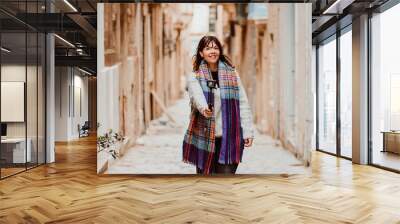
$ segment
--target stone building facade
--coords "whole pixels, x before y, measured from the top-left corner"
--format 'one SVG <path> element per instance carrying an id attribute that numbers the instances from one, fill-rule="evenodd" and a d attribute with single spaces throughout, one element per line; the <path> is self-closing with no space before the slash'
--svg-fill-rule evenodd
<path id="1" fill-rule="evenodd" d="M 99 18 L 104 25 L 104 55 L 104 62 L 99 63 L 99 91 L 105 90 L 110 96 L 103 96 L 110 98 L 108 107 L 116 107 L 113 103 L 118 102 L 118 111 L 103 106 L 98 112 L 99 120 L 106 121 L 105 127 L 113 127 L 130 138 L 127 146 L 133 145 L 137 137 L 143 134 L 150 121 L 160 116 L 166 108 L 182 97 L 185 90 L 185 75 L 191 72 L 191 63 L 194 43 L 202 36 L 208 34 L 217 36 L 222 43 L 225 53 L 233 60 L 245 87 L 254 116 L 254 121 L 258 130 L 279 140 L 283 146 L 290 150 L 307 164 L 311 161 L 312 138 L 314 129 L 313 112 L 313 92 L 311 72 L 311 8 L 309 4 L 281 4 L 251 3 L 247 4 L 211 3 L 201 5 L 189 4 L 136 4 L 114 3 L 112 4 L 103 4 L 105 16 Z M 198 21 L 191 21 L 194 17 L 204 19 L 208 29 L 202 30 Z M 199 15 L 197 10 L 203 11 Z M 113 117 L 116 112 L 117 118 Z"/>

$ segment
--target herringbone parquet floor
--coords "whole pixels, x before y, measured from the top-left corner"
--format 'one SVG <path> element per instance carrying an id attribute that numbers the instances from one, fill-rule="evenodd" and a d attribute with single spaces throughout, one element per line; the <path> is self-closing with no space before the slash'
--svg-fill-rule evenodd
<path id="1" fill-rule="evenodd" d="M 7 179 L 0 181 L 0 223 L 175 223 L 327 223 L 400 223 L 400 175 L 368 166 L 352 165 L 350 161 L 337 158 L 317 152 L 313 154 L 312 174 L 302 175 L 242 175 L 231 177 L 200 177 L 192 175 L 184 176 L 97 176 L 96 171 L 96 157 L 95 138 L 86 138 L 85 140 L 57 145 L 56 163 L 40 167 Z"/>

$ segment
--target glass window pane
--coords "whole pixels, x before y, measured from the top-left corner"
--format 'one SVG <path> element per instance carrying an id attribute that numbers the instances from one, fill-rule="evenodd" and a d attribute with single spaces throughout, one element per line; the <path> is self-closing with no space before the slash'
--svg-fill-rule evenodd
<path id="1" fill-rule="evenodd" d="M 318 82 L 319 87 L 318 92 L 318 111 L 319 115 L 318 128 L 319 133 L 318 134 L 319 137 L 318 142 L 319 149 L 327 152 L 336 153 L 336 41 L 335 39 L 325 44 L 320 46 L 318 50 L 319 56 L 318 60 L 319 65 Z"/>
<path id="2" fill-rule="evenodd" d="M 340 77 L 340 106 L 341 134 L 341 155 L 347 157 L 352 158 L 352 32 L 350 31 L 343 34 L 340 38 L 340 70 L 341 68 Z"/>
<path id="3" fill-rule="evenodd" d="M 25 170 L 26 163 L 26 159 L 30 157 L 26 150 L 26 131 L 25 108 L 26 74 L 26 33 L 1 33 L 1 46 L 3 50 L 1 50 L 1 122 L 3 130 L 1 144 L 1 154 L 2 178 Z"/>
<path id="4" fill-rule="evenodd" d="M 26 34 L 28 39 L 27 44 L 28 49 L 27 76 L 27 109 L 27 141 L 28 145 L 27 149 L 31 152 L 27 155 L 31 157 L 28 159 L 27 168 L 33 167 L 37 165 L 37 131 L 38 133 L 37 118 L 38 115 L 37 110 L 37 104 L 38 90 L 37 86 L 38 74 L 38 69 L 37 65 L 38 61 L 38 48 L 37 50 L 38 42 L 38 37 L 36 32 L 30 32 Z"/>
<path id="5" fill-rule="evenodd" d="M 36 13 L 42 13 L 46 9 L 44 0 L 38 1 L 0 1 L 0 7 L 14 15 L 18 20 L 0 11 L 0 33 L 1 55 L 0 61 L 1 69 L 1 90 L 2 98 L 1 108 L 2 140 L 0 146 L 0 177 L 2 178 L 25 170 L 45 162 L 45 59 L 46 55 L 45 48 L 46 41 L 44 33 L 40 33 L 32 27 L 26 25 L 20 21 L 29 20 L 34 24 L 39 21 L 31 21 L 38 18 Z"/>
<path id="6" fill-rule="evenodd" d="M 380 14 L 375 15 L 372 19 L 372 79 L 371 83 L 372 87 L 372 110 L 371 114 L 372 118 L 372 163 L 393 169 L 400 170 L 400 113 L 399 109 L 400 83 L 400 64 L 398 58 L 398 52 L 400 52 L 400 30 L 396 28 L 400 19 L 400 4 L 399 4 Z"/>

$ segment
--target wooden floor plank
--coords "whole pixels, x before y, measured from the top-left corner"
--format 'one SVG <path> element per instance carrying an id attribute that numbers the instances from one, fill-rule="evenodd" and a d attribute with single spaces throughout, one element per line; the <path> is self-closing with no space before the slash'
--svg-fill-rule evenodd
<path id="1" fill-rule="evenodd" d="M 96 175 L 96 137 L 91 137 L 64 144 L 56 144 L 56 163 L 42 166 L 0 181 L 0 223 L 400 223 L 400 175 L 369 166 L 356 165 L 348 161 L 318 152 L 313 153 L 312 173 L 303 175 L 243 175 L 227 177 L 202 177 L 193 175 L 175 176 L 118 175 L 117 176 Z"/>

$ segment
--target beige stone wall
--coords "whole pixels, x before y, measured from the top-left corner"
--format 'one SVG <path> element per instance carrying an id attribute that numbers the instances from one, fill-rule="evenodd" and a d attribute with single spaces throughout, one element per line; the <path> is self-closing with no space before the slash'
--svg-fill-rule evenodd
<path id="1" fill-rule="evenodd" d="M 246 90 L 253 112 L 255 125 L 259 131 L 280 140 L 285 147 L 290 150 L 307 164 L 310 162 L 311 141 L 313 136 L 313 99 L 311 83 L 311 13 L 309 4 L 268 4 L 268 18 L 264 20 L 239 20 L 235 4 L 220 4 L 224 7 L 218 14 L 218 18 L 222 24 L 216 36 L 223 37 L 224 51 L 231 57 L 239 73 Z"/>
<path id="2" fill-rule="evenodd" d="M 185 72 L 184 64 L 187 57 L 186 52 L 181 46 L 185 37 L 182 34 L 188 23 L 183 19 L 188 17 L 187 13 L 181 16 L 179 4 L 134 4 L 114 3 L 104 5 L 104 29 L 104 54 L 106 67 L 118 66 L 119 104 L 119 131 L 129 139 L 129 143 L 134 143 L 135 139 L 143 133 L 150 121 L 159 117 L 163 112 L 165 108 L 173 104 L 177 99 L 181 98 L 184 90 L 183 79 Z"/>

